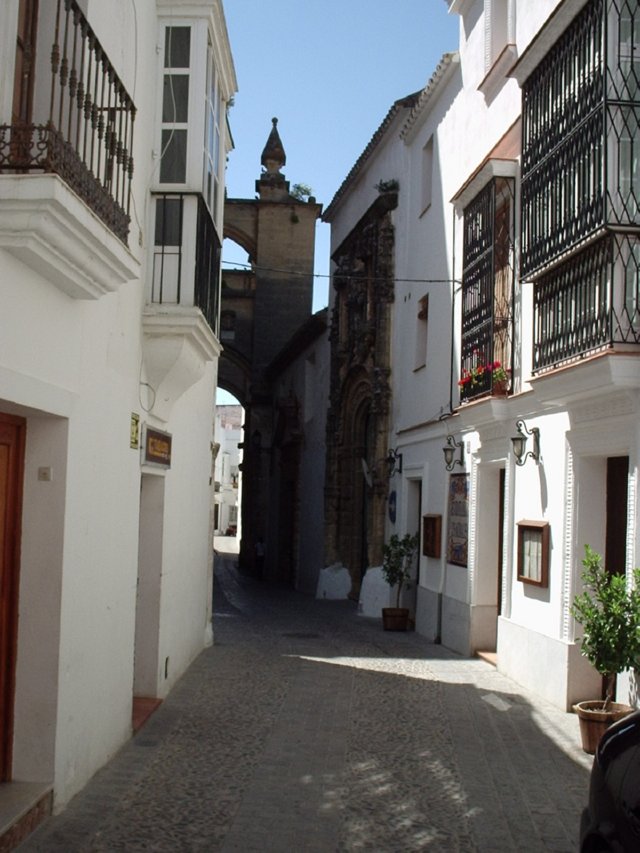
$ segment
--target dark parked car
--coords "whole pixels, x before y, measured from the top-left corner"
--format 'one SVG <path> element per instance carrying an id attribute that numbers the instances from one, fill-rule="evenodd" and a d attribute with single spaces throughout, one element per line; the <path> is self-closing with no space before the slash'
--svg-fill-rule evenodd
<path id="1" fill-rule="evenodd" d="M 580 837 L 580 853 L 637 853 L 640 849 L 640 711 L 636 711 L 610 727 L 600 741 L 596 752 L 590 781 L 589 804 L 582 814 Z"/>

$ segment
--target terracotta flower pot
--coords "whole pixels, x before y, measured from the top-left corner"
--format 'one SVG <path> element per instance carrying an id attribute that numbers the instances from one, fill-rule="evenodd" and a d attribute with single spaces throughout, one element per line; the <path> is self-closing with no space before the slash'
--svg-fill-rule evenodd
<path id="1" fill-rule="evenodd" d="M 633 708 L 621 703 L 609 703 L 607 711 L 603 711 L 604 700 L 591 700 L 578 703 L 572 707 L 574 711 L 578 716 L 583 750 L 589 754 L 595 754 L 600 739 L 610 725 L 633 711 Z"/>

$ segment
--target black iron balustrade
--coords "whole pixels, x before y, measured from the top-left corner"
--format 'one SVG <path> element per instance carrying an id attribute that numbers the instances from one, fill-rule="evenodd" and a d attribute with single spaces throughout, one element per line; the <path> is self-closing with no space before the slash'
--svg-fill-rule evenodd
<path id="1" fill-rule="evenodd" d="M 490 393 L 496 386 L 492 366 L 497 361 L 506 373 L 511 369 L 513 294 L 513 197 L 514 185 L 512 179 L 499 178 L 489 183 L 465 209 L 464 218 L 460 400 L 464 402 Z"/>
<path id="2" fill-rule="evenodd" d="M 49 94 L 45 94 L 45 82 L 36 78 L 32 122 L 0 126 L 0 172 L 21 173 L 38 172 L 58 174 L 123 242 L 127 241 L 130 222 L 130 193 L 133 170 L 132 146 L 135 106 L 96 36 L 75 0 L 58 0 L 54 11 L 53 3 L 40 4 L 38 46 L 44 45 L 48 31 L 51 39 Z"/>
<path id="3" fill-rule="evenodd" d="M 543 161 L 552 156 L 555 149 L 565 141 L 566 137 L 602 105 L 604 86 L 604 70 L 602 48 L 602 0 L 591 1 L 584 9 L 527 80 L 523 89 L 522 132 L 522 174 L 527 175 Z"/>
<path id="4" fill-rule="evenodd" d="M 154 253 L 151 301 L 156 304 L 194 306 L 200 308 L 211 329 L 218 335 L 221 279 L 221 245 L 209 209 L 200 193 L 154 194 L 156 200 Z M 194 215 L 196 224 L 195 262 L 184 254 L 184 234 Z M 188 272 L 189 268 L 193 273 L 193 279 Z"/>
<path id="5" fill-rule="evenodd" d="M 219 330 L 220 278 L 222 248 L 209 210 L 202 196 L 198 196 L 195 278 L 194 285 L 194 304 L 201 309 L 209 325 L 217 336 Z"/>
<path id="6" fill-rule="evenodd" d="M 637 0 L 605 0 L 607 54 L 606 59 L 605 161 L 607 171 L 605 220 L 610 227 L 640 230 L 640 7 Z"/>
<path id="7" fill-rule="evenodd" d="M 640 343 L 640 237 L 628 235 L 610 235 L 591 245 L 550 273 L 537 280 L 534 287 L 534 335 L 533 372 L 538 373 L 574 362 L 586 356 L 621 345 Z"/>
<path id="8" fill-rule="evenodd" d="M 602 227 L 604 219 L 602 114 L 597 110 L 553 152 L 553 157 L 546 158 L 522 183 L 522 256 L 521 273 L 523 277 Z"/>
<path id="9" fill-rule="evenodd" d="M 523 85 L 522 207 L 521 224 L 521 277 L 542 275 L 549 266 L 607 230 L 640 229 L 640 11 L 636 0 L 590 0 Z"/>

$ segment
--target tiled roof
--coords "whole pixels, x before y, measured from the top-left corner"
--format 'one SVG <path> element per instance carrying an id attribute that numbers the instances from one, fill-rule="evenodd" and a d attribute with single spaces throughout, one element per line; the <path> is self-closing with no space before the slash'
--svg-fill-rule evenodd
<path id="1" fill-rule="evenodd" d="M 394 102 L 383 120 L 360 156 L 335 194 L 331 202 L 326 209 L 322 217 L 323 221 L 329 221 L 332 214 L 339 201 L 346 192 L 349 186 L 355 179 L 383 137 L 396 116 L 400 111 L 411 107 L 417 102 L 420 92 L 416 92 Z"/>
<path id="2" fill-rule="evenodd" d="M 438 89 L 439 85 L 452 65 L 459 63 L 459 56 L 458 52 L 448 52 L 443 54 L 441 59 L 424 89 L 420 92 L 419 97 L 401 131 L 400 136 L 403 140 L 408 136 L 429 102 L 434 96 Z"/>
<path id="3" fill-rule="evenodd" d="M 458 52 L 444 54 L 427 84 L 423 89 L 394 102 L 379 127 L 337 191 L 322 216 L 324 222 L 330 221 L 337 205 L 373 153 L 397 115 L 403 110 L 410 109 L 410 113 L 400 135 L 402 139 L 408 133 L 422 111 L 435 92 L 438 86 L 451 64 L 458 61 Z"/>

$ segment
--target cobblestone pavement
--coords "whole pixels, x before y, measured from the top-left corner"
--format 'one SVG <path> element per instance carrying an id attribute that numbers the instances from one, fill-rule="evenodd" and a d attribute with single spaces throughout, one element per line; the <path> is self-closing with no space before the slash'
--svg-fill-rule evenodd
<path id="1" fill-rule="evenodd" d="M 577 719 L 535 699 L 483 661 L 464 659 L 413 634 L 383 632 L 379 621 L 357 617 L 352 602 L 321 602 L 239 575 L 232 553 L 217 556 L 214 598 L 214 646 L 202 653 L 149 722 L 61 813 L 44 824 L 19 850 L 64 853 L 120 851 L 326 853 L 333 851 L 461 851 L 576 851 L 579 814 L 586 800 L 591 759 L 580 750 Z"/>

